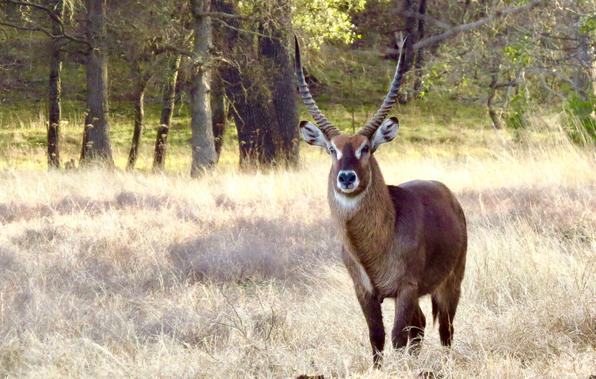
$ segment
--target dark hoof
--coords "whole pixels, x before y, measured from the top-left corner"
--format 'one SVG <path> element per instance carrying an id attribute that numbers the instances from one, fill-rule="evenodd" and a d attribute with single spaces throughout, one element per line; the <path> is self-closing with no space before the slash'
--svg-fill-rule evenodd
<path id="1" fill-rule="evenodd" d="M 438 379 L 442 377 L 441 375 L 438 375 L 431 371 L 421 371 L 418 376 L 425 379 Z"/>

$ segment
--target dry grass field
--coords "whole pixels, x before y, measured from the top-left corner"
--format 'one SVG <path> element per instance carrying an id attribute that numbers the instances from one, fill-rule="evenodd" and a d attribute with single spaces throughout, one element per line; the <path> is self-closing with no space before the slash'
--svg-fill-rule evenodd
<path id="1" fill-rule="evenodd" d="M 194 378 L 295 377 L 303 374 L 329 377 L 540 378 L 588 378 L 596 372 L 596 156 L 592 148 L 581 149 L 563 142 L 540 148 L 498 146 L 486 154 L 405 154 L 399 139 L 377 153 L 388 184 L 419 178 L 438 179 L 450 186 L 462 202 L 469 222 L 470 245 L 462 298 L 455 322 L 455 341 L 452 350 L 442 348 L 430 319 L 430 300 L 421 301 L 428 319 L 427 337 L 417 357 L 387 348 L 382 370 L 372 370 L 367 331 L 348 276 L 339 259 L 339 245 L 329 218 L 325 195 L 328 156 L 308 150 L 300 170 L 242 174 L 231 168 L 222 168 L 200 180 L 189 180 L 186 173 L 155 175 L 100 171 L 48 173 L 42 171 L 6 169 L 0 172 L 0 377 L 185 377 Z M 387 300 L 383 305 L 386 327 L 391 328 L 394 302 Z"/>

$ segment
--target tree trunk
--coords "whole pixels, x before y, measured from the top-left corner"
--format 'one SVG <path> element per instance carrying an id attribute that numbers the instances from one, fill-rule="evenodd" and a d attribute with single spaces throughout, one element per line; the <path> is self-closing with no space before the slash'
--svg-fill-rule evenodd
<path id="1" fill-rule="evenodd" d="M 224 90 L 222 80 L 219 75 L 213 75 L 211 87 L 211 98 L 212 120 L 214 140 L 217 161 L 219 161 L 222 147 L 225 130 L 226 115 L 224 97 Z"/>
<path id="2" fill-rule="evenodd" d="M 187 82 L 188 82 L 184 72 L 179 70 L 178 73 L 178 79 L 176 83 L 175 92 L 175 100 L 174 104 L 175 114 L 174 116 L 179 117 L 182 115 L 183 105 L 188 102 L 184 97 L 188 88 Z"/>
<path id="3" fill-rule="evenodd" d="M 274 121 L 271 117 L 270 113 L 266 107 L 265 99 L 261 98 L 251 98 L 245 95 L 244 89 L 249 80 L 245 80 L 242 84 L 229 89 L 235 93 L 231 96 L 234 100 L 235 110 L 233 114 L 238 133 L 240 160 L 240 166 L 244 168 L 249 168 L 255 166 L 267 166 L 273 163 L 275 158 L 275 146 L 271 128 Z"/>
<path id="4" fill-rule="evenodd" d="M 219 50 L 225 51 L 234 59 L 236 64 L 224 64 L 220 69 L 226 96 L 230 102 L 230 107 L 238 135 L 238 144 L 241 168 L 251 168 L 255 166 L 267 166 L 272 164 L 276 157 L 276 149 L 273 129 L 277 122 L 272 105 L 271 94 L 267 94 L 269 85 L 265 76 L 270 74 L 271 64 L 264 68 L 263 61 L 255 49 L 254 36 L 237 32 L 243 28 L 239 20 L 234 18 L 227 21 L 231 28 L 217 26 L 216 40 Z M 231 1 L 219 0 L 214 0 L 213 5 L 215 11 L 236 14 L 234 5 Z M 237 67 L 245 67 L 241 73 Z M 291 93 L 296 90 L 292 86 Z"/>
<path id="5" fill-rule="evenodd" d="M 149 78 L 140 76 L 137 80 L 135 95 L 134 130 L 127 165 L 127 170 L 133 170 L 135 166 L 138 155 L 138 152 L 143 129 L 144 117 L 144 97 L 147 84 Z"/>
<path id="6" fill-rule="evenodd" d="M 403 29 L 406 39 L 403 53 L 402 62 L 399 69 L 403 77 L 411 68 L 415 59 L 415 54 L 414 45 L 417 41 L 417 18 L 414 16 L 417 11 L 415 4 L 415 0 L 404 0 L 403 5 L 403 10 L 406 15 L 404 19 Z M 400 103 L 407 103 L 408 99 L 408 94 L 403 91 L 399 91 L 399 99 Z"/>
<path id="7" fill-rule="evenodd" d="M 278 23 L 271 32 L 271 37 L 262 37 L 261 42 L 261 52 L 268 60 L 266 69 L 268 73 L 267 81 L 271 89 L 271 93 L 274 115 L 276 122 L 276 147 L 275 160 L 291 166 L 296 166 L 299 160 L 298 127 L 298 114 L 297 109 L 295 79 L 292 63 L 287 49 L 288 35 L 291 25 L 289 5 L 286 0 L 277 0 L 277 17 Z"/>
<path id="8" fill-rule="evenodd" d="M 262 90 L 255 85 L 247 73 L 241 73 L 236 66 L 229 65 L 221 72 L 226 83 L 225 90 L 227 96 L 232 105 L 232 113 L 237 130 L 239 149 L 239 162 L 241 167 L 248 168 L 253 166 L 268 165 L 273 162 L 275 155 L 275 150 L 271 128 L 274 121 L 270 116 L 267 107 L 267 99 L 263 97 Z M 246 88 L 255 89 L 249 95 Z"/>
<path id="9" fill-rule="evenodd" d="M 202 14 L 210 11 L 210 0 L 191 0 L 191 4 L 193 16 L 194 40 L 194 52 L 198 63 L 194 64 L 191 89 L 191 130 L 192 134 L 191 141 L 192 153 L 191 176 L 195 178 L 214 165 L 216 161 L 211 114 L 210 93 L 210 71 L 209 66 L 210 50 L 212 46 L 211 18 Z"/>
<path id="10" fill-rule="evenodd" d="M 81 164 L 87 164 L 93 162 L 101 163 L 113 167 L 112 151 L 109 136 L 109 126 L 108 80 L 106 29 L 106 0 L 87 0 L 86 4 L 87 8 L 88 40 L 91 46 L 87 59 L 87 112 L 83 137 L 83 143 L 81 155 Z"/>
<path id="11" fill-rule="evenodd" d="M 491 77 L 491 81 L 489 87 L 489 95 L 487 99 L 487 107 L 489 115 L 493 123 L 493 127 L 496 129 L 502 129 L 502 124 L 499 116 L 494 106 L 494 99 L 496 95 L 497 84 L 498 78 L 498 73 L 493 73 Z"/>
<path id="12" fill-rule="evenodd" d="M 592 46 L 589 32 L 582 30 L 581 18 L 577 16 L 575 21 L 576 25 L 576 33 L 575 38 L 577 39 L 576 56 L 577 64 L 574 65 L 575 67 L 572 79 L 575 88 L 581 100 L 585 102 L 590 101 L 590 98 L 594 96 L 594 81 L 592 75 L 594 54 L 592 52 Z"/>
<path id="13" fill-rule="evenodd" d="M 167 140 L 173 114 L 176 94 L 176 84 L 182 56 L 178 55 L 171 59 L 163 90 L 162 109 L 159 127 L 157 133 L 153 166 L 153 171 L 159 171 L 164 169 L 165 165 L 165 158 L 167 150 Z"/>
<path id="14" fill-rule="evenodd" d="M 50 59 L 49 82 L 48 111 L 48 128 L 47 132 L 48 152 L 48 168 L 60 168 L 59 140 L 61 113 L 61 81 L 62 55 L 60 49 L 60 40 L 54 39 L 50 41 L 51 48 Z M 63 19 L 64 13 L 63 0 L 56 0 L 54 4 L 54 10 L 57 16 Z M 60 26 L 56 21 L 52 20 L 52 33 L 56 35 L 60 33 Z"/>
<path id="15" fill-rule="evenodd" d="M 415 72 L 414 92 L 416 97 L 420 97 L 423 87 L 423 78 L 424 58 L 424 48 L 421 48 L 416 51 Z M 417 35 L 416 40 L 419 41 L 424 38 L 425 30 L 425 21 L 424 17 L 420 17 L 418 20 L 417 31 Z M 418 13 L 423 16 L 427 13 L 426 12 L 426 0 L 421 0 L 418 9 Z"/>
<path id="16" fill-rule="evenodd" d="M 577 42 L 575 54 L 576 57 L 572 77 L 571 79 L 579 102 L 575 102 L 573 112 L 583 130 L 583 134 L 587 136 L 592 142 L 596 142 L 596 120 L 594 116 L 594 105 L 596 97 L 594 91 L 594 56 L 590 33 L 582 24 L 582 20 L 580 16 L 576 16 L 575 23 L 575 37 Z"/>

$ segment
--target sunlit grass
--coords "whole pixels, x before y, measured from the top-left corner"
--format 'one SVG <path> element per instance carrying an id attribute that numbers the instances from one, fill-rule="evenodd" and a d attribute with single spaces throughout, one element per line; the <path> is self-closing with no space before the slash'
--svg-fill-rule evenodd
<path id="1" fill-rule="evenodd" d="M 419 178 L 441 180 L 451 187 L 461 201 L 468 219 L 470 243 L 463 295 L 455 322 L 455 341 L 452 350 L 443 349 L 429 320 L 426 340 L 418 356 L 387 350 L 383 369 L 372 370 L 366 327 L 348 276 L 339 259 L 339 244 L 329 217 L 325 194 L 328 156 L 315 149 L 305 149 L 300 169 L 243 173 L 231 166 L 222 166 L 198 180 L 190 180 L 185 170 L 173 170 L 164 175 L 103 171 L 47 172 L 43 170 L 4 169 L 0 177 L 0 375 L 27 377 L 294 377 L 304 374 L 332 377 L 417 377 L 422 374 L 440 377 L 588 377 L 594 372 L 595 309 L 594 250 L 596 246 L 596 158 L 593 150 L 554 140 L 547 146 L 496 145 L 491 153 L 467 154 L 440 151 L 443 145 L 424 146 L 398 141 L 385 146 L 377 153 L 388 184 Z M 393 309 L 392 301 L 383 304 L 386 327 L 391 328 Z M 421 303 L 430 321 L 430 306 L 425 298 Z M 429 154 L 413 154 L 416 148 Z"/>

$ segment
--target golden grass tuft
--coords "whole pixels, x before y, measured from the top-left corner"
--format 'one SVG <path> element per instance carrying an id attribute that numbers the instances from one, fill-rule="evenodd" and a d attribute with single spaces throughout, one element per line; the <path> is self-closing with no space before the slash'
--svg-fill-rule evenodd
<path id="1" fill-rule="evenodd" d="M 298 171 L 243 174 L 231 169 L 219 170 L 197 181 L 181 174 L 165 176 L 96 171 L 58 173 L 10 170 L 0 171 L 0 376 L 24 377 L 296 377 L 300 375 L 323 375 L 327 377 L 518 377 L 587 378 L 596 372 L 596 233 L 596 161 L 593 150 L 580 150 L 564 143 L 541 149 L 503 149 L 479 156 L 430 154 L 412 157 L 401 148 L 385 146 L 378 154 L 388 183 L 398 183 L 414 178 L 439 179 L 451 187 L 462 202 L 469 222 L 470 243 L 463 295 L 455 322 L 455 341 L 452 350 L 442 348 L 431 324 L 428 299 L 421 301 L 428 319 L 427 336 L 418 357 L 387 349 L 382 370 L 372 370 L 366 326 L 348 277 L 338 258 L 339 244 L 330 221 L 325 196 L 327 161 L 325 154 L 309 154 Z M 393 320 L 393 303 L 388 299 L 383 306 L 388 331 Z"/>

